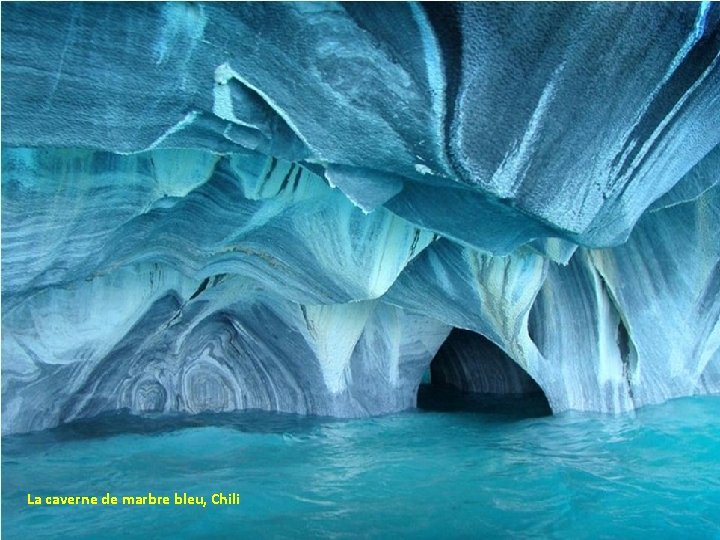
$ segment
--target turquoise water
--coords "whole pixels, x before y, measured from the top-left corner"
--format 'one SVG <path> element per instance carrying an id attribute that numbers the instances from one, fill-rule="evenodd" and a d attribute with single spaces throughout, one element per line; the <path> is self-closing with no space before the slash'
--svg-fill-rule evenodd
<path id="1" fill-rule="evenodd" d="M 490 413 L 413 411 L 374 419 L 336 421 L 261 414 L 145 421 L 119 416 L 37 434 L 4 438 L 2 462 L 2 538 L 428 538 L 720 538 L 720 397 L 703 397 L 677 400 L 621 418 L 573 413 L 535 418 L 537 410 L 504 412 L 498 405 Z M 27 495 L 102 495 L 107 491 L 114 495 L 170 495 L 177 491 L 208 498 L 215 492 L 240 493 L 241 504 L 196 506 L 27 506 Z"/>

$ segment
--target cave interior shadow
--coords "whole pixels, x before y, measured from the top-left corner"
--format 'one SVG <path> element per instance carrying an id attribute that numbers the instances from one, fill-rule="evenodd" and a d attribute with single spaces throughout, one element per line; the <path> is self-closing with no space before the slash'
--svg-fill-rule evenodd
<path id="1" fill-rule="evenodd" d="M 441 346 L 424 375 L 417 394 L 417 408 L 422 411 L 437 412 L 458 412 L 477 413 L 507 420 L 550 416 L 552 412 L 545 395 L 539 385 L 511 358 L 498 346 L 482 335 L 471 331 L 455 328 Z"/>

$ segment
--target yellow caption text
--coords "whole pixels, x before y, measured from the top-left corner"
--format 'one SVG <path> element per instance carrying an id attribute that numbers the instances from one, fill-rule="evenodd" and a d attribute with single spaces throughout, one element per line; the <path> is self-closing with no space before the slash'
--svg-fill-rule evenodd
<path id="1" fill-rule="evenodd" d="M 214 493 L 207 498 L 203 495 L 190 495 L 186 493 L 174 492 L 172 496 L 164 495 L 155 495 L 149 491 L 146 495 L 114 495 L 107 492 L 101 496 L 83 496 L 73 495 L 69 496 L 55 495 L 45 495 L 41 496 L 27 493 L 27 505 L 32 506 L 101 505 L 110 506 L 124 505 L 129 506 L 159 506 L 182 505 L 202 507 L 207 507 L 208 500 L 213 506 L 221 505 L 235 505 L 240 504 L 240 493 Z"/>

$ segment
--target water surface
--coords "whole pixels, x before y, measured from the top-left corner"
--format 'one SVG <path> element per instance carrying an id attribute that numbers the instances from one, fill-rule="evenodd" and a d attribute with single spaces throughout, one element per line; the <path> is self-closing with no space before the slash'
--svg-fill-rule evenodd
<path id="1" fill-rule="evenodd" d="M 412 411 L 378 418 L 344 421 L 257 413 L 157 420 L 144 420 L 118 415 L 35 434 L 2 438 L 2 538 L 393 538 L 720 538 L 720 397 L 696 397 L 642 409 L 633 416 L 615 417 L 574 413 L 541 417 L 542 408 L 490 407 L 487 412 L 450 407 L 442 411 Z M 102 495 L 107 492 L 117 495 L 171 495 L 176 492 L 205 496 L 208 506 L 27 506 L 27 495 Z M 209 503 L 211 493 L 240 493 L 241 504 L 222 506 Z"/>

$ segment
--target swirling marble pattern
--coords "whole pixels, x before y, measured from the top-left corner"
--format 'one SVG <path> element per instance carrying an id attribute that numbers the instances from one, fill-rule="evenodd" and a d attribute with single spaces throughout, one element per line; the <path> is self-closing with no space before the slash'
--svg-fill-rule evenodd
<path id="1" fill-rule="evenodd" d="M 3 4 L 2 299 L 2 428 L 5 433 L 39 429 L 121 408 L 148 415 L 257 409 L 339 416 L 379 414 L 414 406 L 417 386 L 447 336 L 466 335 L 446 341 L 449 380 L 462 389 L 508 391 L 540 386 L 554 411 L 570 409 L 621 412 L 677 396 L 720 391 L 720 202 L 720 7 L 706 2 L 691 4 L 411 4 L 297 3 Z M 477 370 L 478 358 L 498 376 Z"/>
<path id="2" fill-rule="evenodd" d="M 487 234 L 483 223 L 447 222 L 443 208 L 466 196 L 478 210 L 529 221 L 513 233 L 526 239 L 560 236 L 595 248 L 623 242 L 646 207 L 671 188 L 720 141 L 718 7 L 709 3 L 667 5 L 517 5 L 449 4 L 444 6 L 401 4 L 378 8 L 341 4 L 146 4 L 118 9 L 108 4 L 39 5 L 16 3 L 4 9 L 3 74 L 12 99 L 3 100 L 4 141 L 17 146 L 79 146 L 127 153 L 162 147 L 205 148 L 220 152 L 255 150 L 289 160 L 306 160 L 332 170 L 348 166 L 357 172 L 337 182 L 354 201 L 386 184 L 393 186 L 359 203 L 372 208 L 405 184 L 443 186 L 445 204 L 422 210 L 424 225 L 456 237 Z M 411 190 L 394 205 L 411 219 L 419 196 Z M 506 255 L 506 240 L 499 238 L 476 247 Z M 363 171 L 372 171 L 364 189 Z"/>

